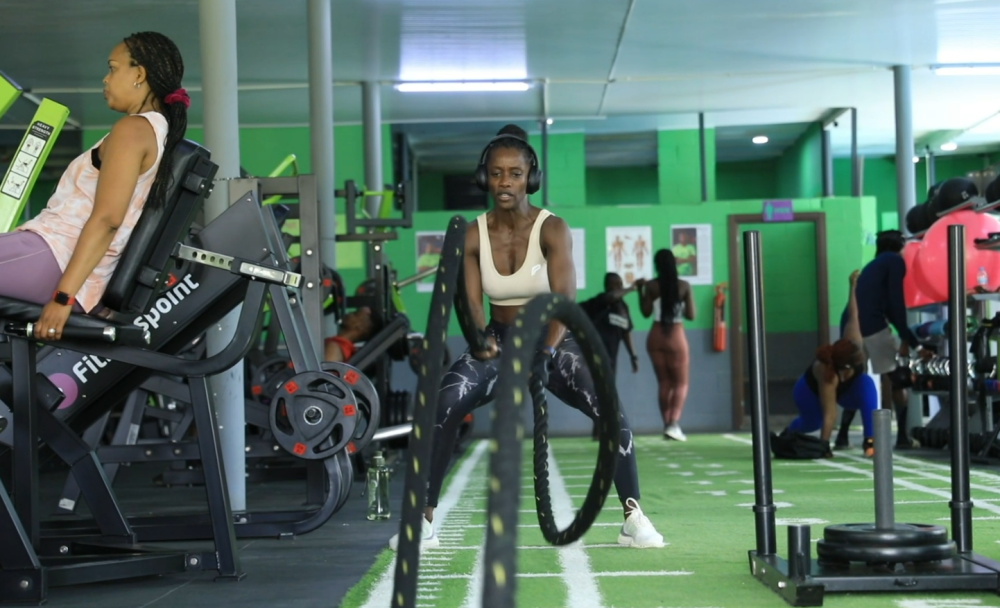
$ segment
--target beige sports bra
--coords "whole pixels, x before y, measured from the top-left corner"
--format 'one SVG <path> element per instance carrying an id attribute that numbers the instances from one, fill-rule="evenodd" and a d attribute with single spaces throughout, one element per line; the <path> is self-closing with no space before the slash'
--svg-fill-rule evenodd
<path id="1" fill-rule="evenodd" d="M 517 271 L 508 276 L 501 275 L 496 269 L 492 255 L 492 249 L 489 237 L 486 213 L 477 218 L 479 231 L 480 259 L 480 269 L 483 291 L 493 305 L 508 306 L 520 306 L 526 304 L 532 297 L 551 292 L 548 279 L 547 264 L 540 245 L 540 236 L 541 228 L 546 218 L 552 215 L 548 210 L 541 210 L 535 220 L 530 235 L 525 260 Z"/>

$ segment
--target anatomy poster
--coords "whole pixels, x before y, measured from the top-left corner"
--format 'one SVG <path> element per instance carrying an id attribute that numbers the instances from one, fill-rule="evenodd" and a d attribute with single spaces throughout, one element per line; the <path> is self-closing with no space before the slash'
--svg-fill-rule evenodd
<path id="1" fill-rule="evenodd" d="M 445 233 L 440 231 L 416 232 L 416 273 L 418 274 L 424 271 L 437 268 L 440 259 Z M 432 274 L 417 283 L 417 292 L 432 293 L 436 274 Z"/>
<path id="2" fill-rule="evenodd" d="M 571 231 L 573 251 L 573 258 L 576 275 L 576 287 L 578 291 L 586 288 L 585 237 L 585 230 L 581 228 L 573 228 Z"/>
<path id="3" fill-rule="evenodd" d="M 677 262 L 678 276 L 693 285 L 712 285 L 712 243 L 711 224 L 692 224 L 690 225 L 671 225 L 671 249 Z"/>
<path id="4" fill-rule="evenodd" d="M 652 230 L 650 226 L 634 226 L 630 227 L 606 227 L 606 240 L 607 272 L 614 272 L 620 275 L 626 288 L 632 285 L 639 278 L 650 279 L 654 276 L 652 248 Z"/>

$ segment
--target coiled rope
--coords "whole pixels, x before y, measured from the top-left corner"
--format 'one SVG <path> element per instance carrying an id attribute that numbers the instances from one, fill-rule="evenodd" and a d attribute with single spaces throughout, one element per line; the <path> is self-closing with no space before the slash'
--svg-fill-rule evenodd
<path id="1" fill-rule="evenodd" d="M 523 441 L 522 408 L 531 375 L 531 365 L 540 332 L 546 332 L 549 320 L 559 319 L 576 338 L 593 377 L 600 413 L 600 439 L 596 470 L 585 500 L 571 525 L 560 532 L 553 517 L 548 479 L 547 410 L 544 388 L 536 378 L 530 380 L 534 408 L 535 490 L 539 524 L 547 542 L 561 546 L 578 540 L 596 520 L 611 487 L 617 464 L 620 429 L 619 405 L 607 353 L 595 328 L 581 308 L 563 296 L 547 295 L 534 298 L 519 312 L 505 340 L 500 369 L 492 430 L 485 558 L 486 563 L 482 605 L 487 608 L 506 608 L 515 606 L 516 535 L 520 497 L 521 446 Z M 405 482 L 392 601 L 392 608 L 416 608 L 420 551 L 419 547 L 433 443 L 438 391 L 442 370 L 441 357 L 427 355 L 444 349 L 452 303 L 465 338 L 474 352 L 487 349 L 487 335 L 475 327 L 464 285 L 463 260 L 467 222 L 457 215 L 451 219 L 442 248 L 422 350 Z"/>
<path id="2" fill-rule="evenodd" d="M 569 299 L 555 293 L 534 297 L 518 314 L 505 340 L 499 375 L 491 451 L 483 595 L 483 608 L 509 608 L 515 605 L 516 581 L 516 535 L 520 500 L 521 444 L 524 434 L 521 422 L 526 387 L 530 386 L 534 409 L 534 481 L 538 521 L 546 541 L 557 546 L 576 542 L 588 530 L 599 514 L 612 485 L 619 455 L 620 423 L 619 405 L 607 352 L 594 326 L 582 309 Z M 576 338 L 593 378 L 600 416 L 598 458 L 593 478 L 582 506 L 569 526 L 560 532 L 553 517 L 548 476 L 547 407 L 544 390 L 536 377 L 528 378 L 540 332 L 547 332 L 548 322 L 554 319 L 561 321 Z"/>

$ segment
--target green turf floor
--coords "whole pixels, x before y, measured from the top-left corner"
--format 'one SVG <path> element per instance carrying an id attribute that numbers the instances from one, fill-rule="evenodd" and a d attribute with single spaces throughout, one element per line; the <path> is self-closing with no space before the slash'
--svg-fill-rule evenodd
<path id="1" fill-rule="evenodd" d="M 687 443 L 667 442 L 657 436 L 636 439 L 644 511 L 669 544 L 661 549 L 630 549 L 616 545 L 622 515 L 613 496 L 593 527 L 579 545 L 558 549 L 547 546 L 537 526 L 530 469 L 525 468 L 519 533 L 518 574 L 518 606 L 537 608 L 740 608 L 787 605 L 777 596 L 750 576 L 747 553 L 754 543 L 752 462 L 749 435 L 691 435 Z M 481 592 L 479 568 L 484 531 L 487 452 L 478 442 L 451 471 L 435 523 L 443 548 L 424 552 L 421 563 L 418 606 L 430 608 L 462 608 L 478 606 Z M 837 453 L 835 459 L 811 461 L 772 461 L 778 526 L 777 546 L 784 555 L 786 523 L 810 523 L 815 543 L 827 523 L 873 522 L 872 464 L 855 449 Z M 949 525 L 950 472 L 946 464 L 910 458 L 897 452 L 894 462 L 896 521 Z M 594 468 L 596 445 L 587 439 L 556 439 L 551 442 L 553 503 L 567 511 L 581 503 Z M 827 594 L 825 607 L 965 608 L 972 606 L 1000 606 L 999 596 L 980 593 Z M 974 469 L 971 476 L 974 511 L 974 550 L 987 558 L 1000 559 L 1000 474 Z M 394 555 L 387 549 L 362 581 L 347 594 L 343 608 L 388 608 Z"/>

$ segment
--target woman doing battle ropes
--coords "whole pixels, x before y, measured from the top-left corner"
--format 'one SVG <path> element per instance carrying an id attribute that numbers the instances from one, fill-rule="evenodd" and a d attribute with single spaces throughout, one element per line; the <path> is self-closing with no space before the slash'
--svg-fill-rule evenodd
<path id="1" fill-rule="evenodd" d="M 481 156 L 476 175 L 478 186 L 490 193 L 495 207 L 469 224 L 466 236 L 464 274 L 471 312 L 477 326 L 488 335 L 489 350 L 465 353 L 454 362 L 441 381 L 425 518 L 421 535 L 421 548 L 440 546 L 433 528 L 433 516 L 462 419 L 469 413 L 491 401 L 498 376 L 500 352 L 507 330 L 521 307 L 536 295 L 555 292 L 575 299 L 575 272 L 570 231 L 565 221 L 529 203 L 527 195 L 537 191 L 540 180 L 537 157 L 522 129 L 508 124 L 489 142 Z M 545 386 L 563 401 L 595 420 L 599 412 L 592 378 L 577 343 L 562 324 L 556 321 L 550 323 L 532 363 L 532 373 L 540 376 Z M 639 485 L 632 433 L 623 412 L 621 421 L 620 458 L 614 482 L 626 517 L 617 541 L 623 545 L 635 547 L 663 547 L 663 539 L 639 507 Z M 486 323 L 482 295 L 490 298 L 491 322 Z M 397 535 L 390 540 L 390 547 L 395 551 L 399 540 Z"/>

